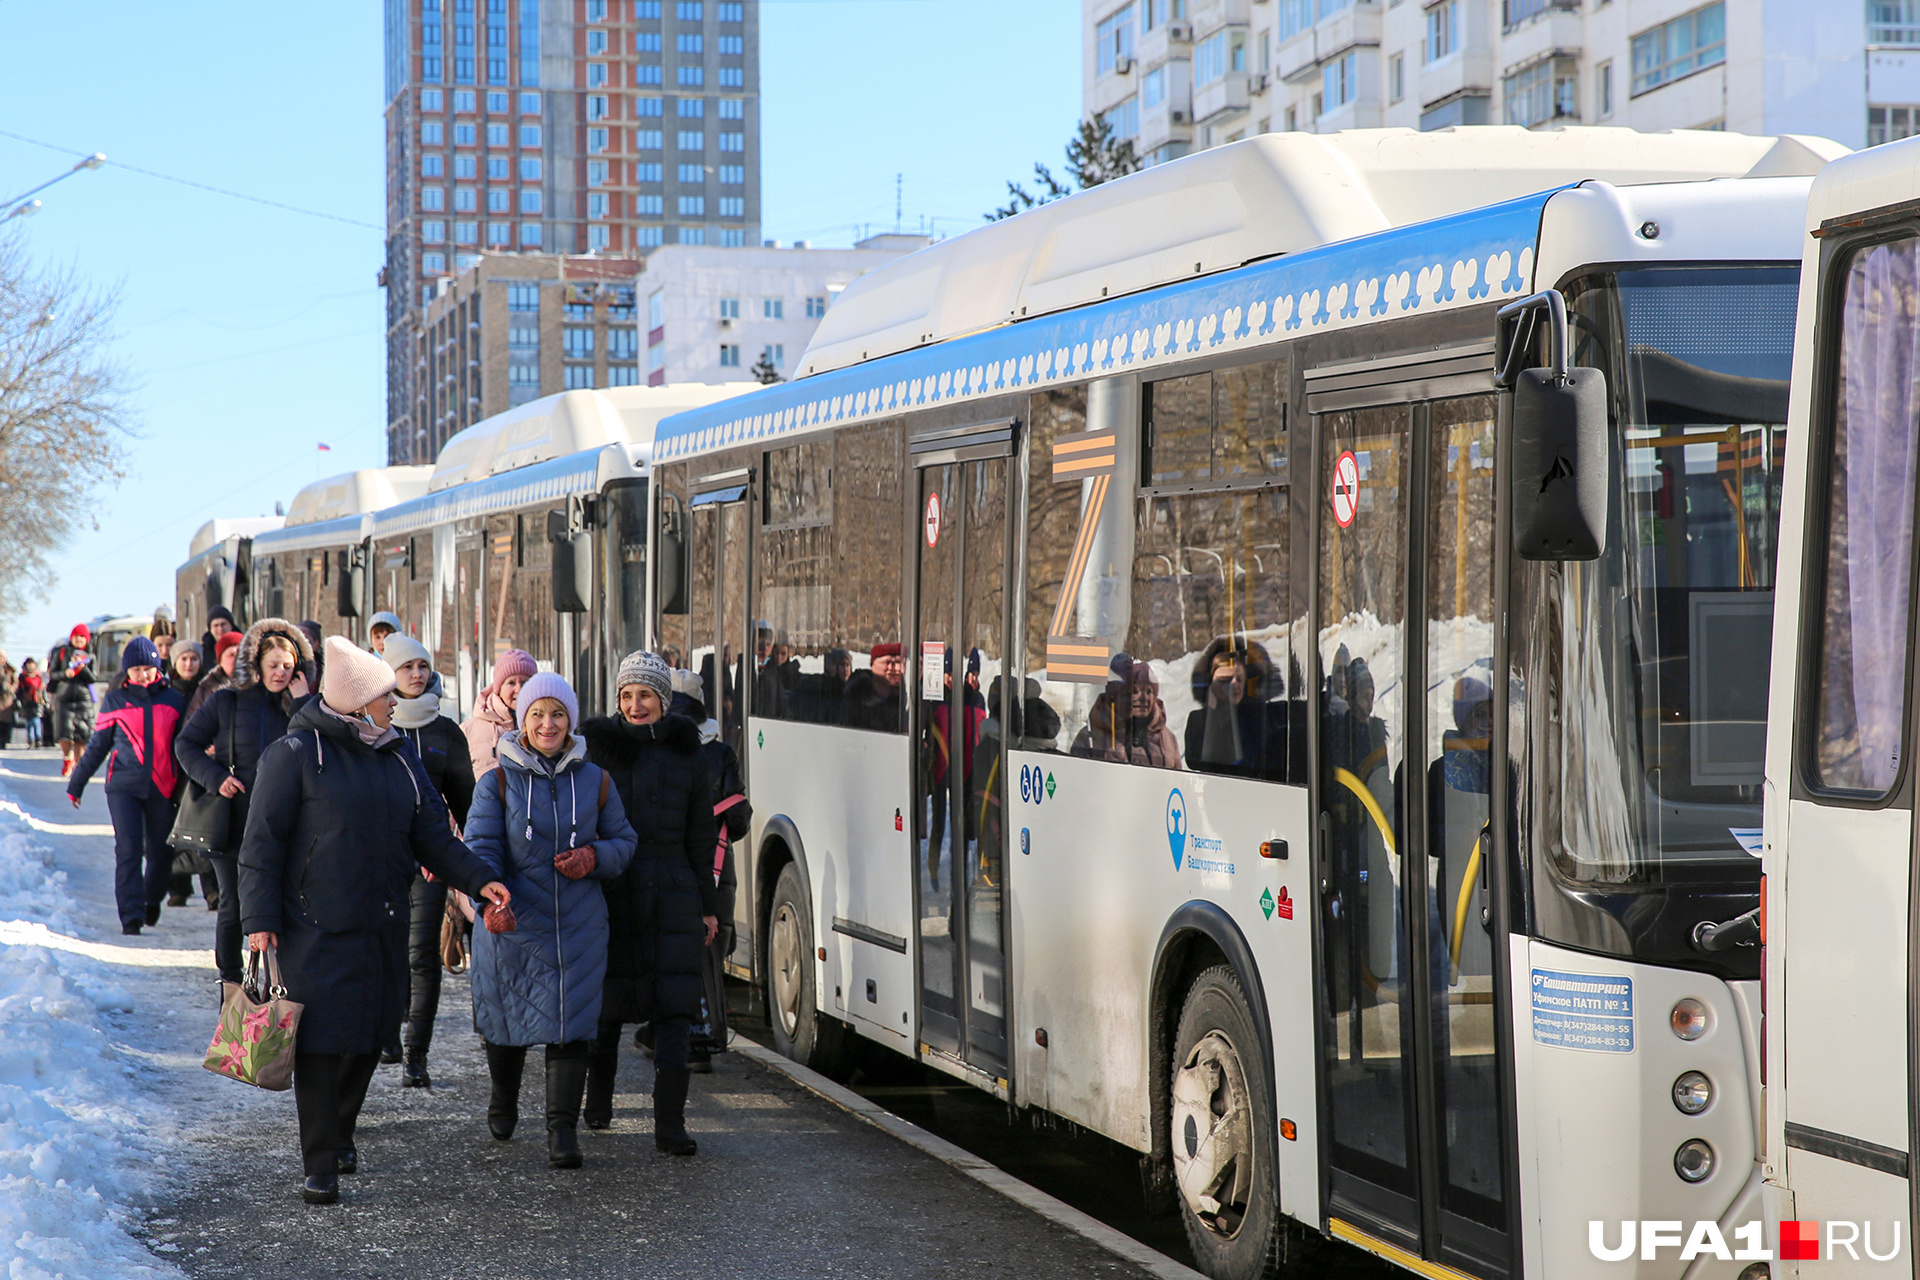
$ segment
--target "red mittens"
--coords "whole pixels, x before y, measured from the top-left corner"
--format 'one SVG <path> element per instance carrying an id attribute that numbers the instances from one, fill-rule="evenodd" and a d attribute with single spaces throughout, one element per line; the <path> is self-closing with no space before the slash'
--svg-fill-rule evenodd
<path id="1" fill-rule="evenodd" d="M 484 919 L 487 929 L 494 934 L 514 933 L 518 923 L 510 906 L 490 905 L 485 908 Z"/>
<path id="2" fill-rule="evenodd" d="M 597 867 L 597 853 L 591 846 L 581 846 L 555 855 L 554 862 L 556 869 L 567 878 L 577 880 L 591 873 Z"/>

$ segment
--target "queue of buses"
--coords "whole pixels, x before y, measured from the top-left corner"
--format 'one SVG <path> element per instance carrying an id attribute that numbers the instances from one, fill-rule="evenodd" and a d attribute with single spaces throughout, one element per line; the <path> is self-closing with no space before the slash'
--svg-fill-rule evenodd
<path id="1" fill-rule="evenodd" d="M 212 602 L 360 637 L 375 610 L 393 610 L 432 652 L 463 715 L 498 649 L 524 647 L 604 709 L 620 656 L 644 645 L 698 671 L 754 798 L 730 969 L 763 989 L 780 1049 L 828 1070 L 861 1038 L 1130 1146 L 1206 1272 L 1223 1280 L 1272 1274 L 1299 1230 L 1330 1234 L 1429 1277 L 1735 1277 L 1912 1269 L 1920 1003 L 1912 572 L 1920 462 L 1920 140 L 1853 154 L 1817 138 L 1490 128 L 1265 135 L 1163 165 L 935 245 L 857 280 L 826 317 L 790 384 L 574 391 L 514 409 L 455 437 L 434 466 L 358 472 L 303 489 L 285 522 L 212 521 L 177 578 L 182 633 L 196 635 Z"/>

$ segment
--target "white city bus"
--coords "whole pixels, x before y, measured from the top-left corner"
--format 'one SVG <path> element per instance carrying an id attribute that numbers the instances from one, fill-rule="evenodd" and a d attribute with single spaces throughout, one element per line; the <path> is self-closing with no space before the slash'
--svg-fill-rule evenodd
<path id="1" fill-rule="evenodd" d="M 1698 949 L 1694 926 L 1737 918 L 1756 903 L 1769 619 L 1794 301 L 1808 178 L 1841 148 L 1811 139 L 1484 128 L 1268 135 L 1167 164 L 937 245 L 857 281 L 825 319 L 793 382 L 664 420 L 655 443 L 655 643 L 694 665 L 747 771 L 756 824 L 740 860 L 737 970 L 764 981 L 781 1048 L 823 1065 L 855 1034 L 1134 1147 L 1180 1205 L 1200 1265 L 1218 1278 L 1266 1274 L 1292 1218 L 1430 1276 L 1734 1276 L 1740 1263 L 1598 1262 L 1588 1250 L 1588 1220 L 1758 1217 L 1758 962 L 1754 948 Z M 1516 477 L 1496 340 L 1545 362 L 1556 298 L 1569 317 L 1580 386 L 1604 377 L 1610 427 L 1600 458 L 1546 458 Z M 1577 488 L 1599 547 L 1515 546 L 1511 515 Z M 1711 1073 L 1719 1100 L 1701 1116 L 1675 1106 L 1676 1077 Z M 1708 1035 L 1677 1037 L 1669 1011 L 1693 999 L 1710 1011 Z"/>
<path id="2" fill-rule="evenodd" d="M 1788 474 L 1796 479 L 1783 505 L 1766 794 L 1766 1177 L 1771 1196 L 1768 1216 L 1783 1227 L 1776 1275 L 1815 1261 L 1817 1274 L 1911 1274 L 1914 1269 L 1916 1077 L 1920 860 L 1915 851 L 1914 707 L 1914 507 L 1920 448 L 1920 143 L 1903 141 L 1837 160 L 1813 184 L 1801 243 L 1805 246 L 1790 416 Z"/>

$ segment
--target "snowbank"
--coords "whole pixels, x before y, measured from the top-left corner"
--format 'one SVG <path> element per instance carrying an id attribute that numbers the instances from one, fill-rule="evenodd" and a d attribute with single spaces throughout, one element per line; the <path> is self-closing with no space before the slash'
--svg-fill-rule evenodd
<path id="1" fill-rule="evenodd" d="M 125 1062 L 98 1024 L 100 1013 L 129 1006 L 129 998 L 87 958 L 38 946 L 0 944 L 0 1275 L 12 1280 L 171 1278 L 181 1273 L 156 1258 L 128 1232 L 129 1202 L 142 1197 L 168 1164 L 151 1129 L 156 1103 L 135 1098 L 133 1066 Z M 0 814 L 0 921 L 37 921 L 59 935 L 74 933 L 66 878 L 16 810 Z"/>

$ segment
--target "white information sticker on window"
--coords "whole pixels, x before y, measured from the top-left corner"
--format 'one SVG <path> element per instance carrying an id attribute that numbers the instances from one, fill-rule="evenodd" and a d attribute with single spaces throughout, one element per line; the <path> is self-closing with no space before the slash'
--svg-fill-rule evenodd
<path id="1" fill-rule="evenodd" d="M 1751 855 L 1757 857 L 1763 856 L 1764 845 L 1762 828 L 1730 828 L 1729 832 L 1742 849 Z"/>
<path id="2" fill-rule="evenodd" d="M 921 689 L 922 699 L 936 701 L 943 700 L 945 696 L 945 680 L 946 646 L 942 641 L 922 641 Z"/>

